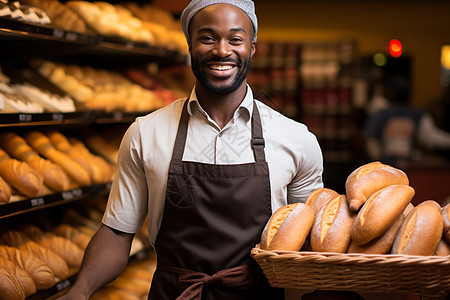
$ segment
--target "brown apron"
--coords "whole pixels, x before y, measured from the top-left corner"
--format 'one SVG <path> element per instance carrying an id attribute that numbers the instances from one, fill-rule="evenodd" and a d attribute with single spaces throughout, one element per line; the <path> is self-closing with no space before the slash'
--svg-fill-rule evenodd
<path id="1" fill-rule="evenodd" d="M 187 133 L 189 115 L 187 111 L 188 98 L 184 104 L 169 170 L 164 213 L 160 229 L 155 244 L 157 256 L 157 269 L 153 278 L 149 299 L 156 300 L 187 299 L 229 300 L 270 299 L 284 299 L 284 290 L 271 288 L 258 265 L 250 257 L 250 251 L 259 241 L 261 232 L 271 215 L 270 187 L 268 166 L 265 159 L 261 122 L 258 109 L 254 100 L 252 119 L 252 146 L 256 162 L 232 165 L 219 165 L 182 161 Z"/>

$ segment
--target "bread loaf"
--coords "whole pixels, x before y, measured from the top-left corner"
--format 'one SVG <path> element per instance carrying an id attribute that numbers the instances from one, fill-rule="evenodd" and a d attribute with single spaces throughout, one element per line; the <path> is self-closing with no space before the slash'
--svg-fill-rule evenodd
<path id="1" fill-rule="evenodd" d="M 441 212 L 443 220 L 443 237 L 444 237 L 446 241 L 450 243 L 450 204 L 446 204 L 442 209 Z"/>
<path id="2" fill-rule="evenodd" d="M 74 180 L 78 183 L 83 186 L 90 185 L 91 181 L 89 174 L 76 162 L 64 153 L 54 148 L 47 136 L 40 132 L 36 131 L 28 132 L 24 137 L 28 144 L 30 145 L 38 152 L 43 156 L 63 168 L 64 171 Z"/>
<path id="3" fill-rule="evenodd" d="M 5 266 L 0 265 L 0 300 L 24 300 L 26 297 L 25 293 L 22 287 L 19 282 L 14 275 L 10 273 Z"/>
<path id="4" fill-rule="evenodd" d="M 311 229 L 314 219 L 314 214 L 311 208 L 302 203 L 296 203 L 294 204 L 289 204 L 278 209 L 272 216 L 267 223 L 262 233 L 260 245 L 261 249 L 274 250 L 282 250 L 299 251 L 306 239 Z"/>
<path id="5" fill-rule="evenodd" d="M 65 238 L 70 240 L 80 248 L 80 249 L 85 250 L 87 246 L 90 241 L 91 237 L 74 227 L 70 225 L 64 224 L 60 224 L 55 228 L 53 232 L 57 235 Z"/>
<path id="6" fill-rule="evenodd" d="M 391 252 L 393 254 L 422 255 L 428 256 L 433 255 L 441 239 L 443 230 L 443 223 L 442 216 L 439 209 L 435 206 L 440 206 L 434 200 L 428 200 L 419 204 L 411 211 L 403 222 L 401 227 L 397 233 Z"/>
<path id="7" fill-rule="evenodd" d="M 31 252 L 26 250 L 20 250 L 14 247 L 4 246 L 0 246 L 0 256 L 8 259 L 24 270 L 30 275 L 34 282 L 38 290 L 51 288 L 55 283 L 55 278 L 53 273 L 47 264 L 46 264 Z"/>
<path id="8" fill-rule="evenodd" d="M 393 167 L 377 162 L 372 162 L 355 169 L 348 177 L 345 184 L 347 200 L 348 200 L 350 208 L 356 212 L 370 196 L 377 191 L 385 187 L 392 185 L 409 185 L 409 180 L 406 174 L 402 171 Z"/>
<path id="9" fill-rule="evenodd" d="M 74 268 L 79 268 L 81 264 L 83 257 L 83 251 L 71 241 L 62 237 L 55 235 L 51 233 L 46 233 L 43 238 L 40 239 L 37 243 L 45 247 L 46 248 L 51 250 L 59 256 L 64 259 L 68 266 Z"/>
<path id="10" fill-rule="evenodd" d="M 354 219 L 356 215 L 354 212 L 349 209 L 345 195 L 338 195 L 329 200 L 328 202 L 318 213 L 315 218 L 310 237 L 311 247 L 313 251 L 324 252 L 330 252 L 345 253 L 350 243 L 350 230 Z"/>
<path id="11" fill-rule="evenodd" d="M 319 188 L 312 192 L 309 196 L 306 202 L 306 205 L 310 207 L 313 211 L 316 216 L 322 207 L 333 197 L 338 195 L 338 193 L 333 190 L 326 188 Z"/>
<path id="12" fill-rule="evenodd" d="M 55 191 L 63 191 L 68 189 L 69 185 L 69 179 L 67 175 L 61 167 L 42 157 L 28 145 L 24 139 L 15 133 L 9 132 L 5 132 L 0 135 L 0 142 L 8 154 L 17 159 L 26 162 L 42 176 L 45 184 L 51 189 Z"/>
<path id="13" fill-rule="evenodd" d="M 415 194 L 414 188 L 406 185 L 392 185 L 379 190 L 370 196 L 368 200 L 364 204 L 354 221 L 351 231 L 351 237 L 354 242 L 359 245 L 363 245 L 378 237 L 388 230 L 403 212 Z"/>
<path id="14" fill-rule="evenodd" d="M 10 201 L 11 194 L 11 190 L 9 186 L 1 176 L 0 177 L 0 204 L 7 203 Z"/>
<path id="15" fill-rule="evenodd" d="M 37 292 L 36 286 L 33 280 L 27 272 L 6 258 L 2 257 L 0 257 L 0 265 L 8 270 L 18 281 L 22 288 L 25 293 L 26 296 L 29 296 Z"/>
<path id="16" fill-rule="evenodd" d="M 404 215 L 402 213 L 397 219 L 391 226 L 388 230 L 376 238 L 367 243 L 363 245 L 359 245 L 353 241 L 351 241 L 350 245 L 347 251 L 349 253 L 353 253 L 376 254 L 388 254 L 392 246 L 398 230 L 400 227 L 404 219 Z"/>
<path id="17" fill-rule="evenodd" d="M 4 150 L 0 149 L 0 176 L 8 183 L 16 189 L 22 194 L 29 197 L 36 197 L 42 195 L 44 189 L 43 184 L 43 180 L 42 176 L 38 173 L 26 163 L 10 157 Z"/>

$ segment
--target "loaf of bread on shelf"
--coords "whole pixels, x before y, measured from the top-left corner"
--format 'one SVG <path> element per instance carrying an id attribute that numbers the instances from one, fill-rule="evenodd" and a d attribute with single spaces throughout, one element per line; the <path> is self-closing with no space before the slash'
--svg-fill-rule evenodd
<path id="1" fill-rule="evenodd" d="M 91 239 L 90 235 L 85 234 L 75 227 L 67 224 L 59 224 L 54 228 L 53 232 L 57 235 L 65 238 L 70 240 L 79 247 L 83 250 L 86 249 L 87 246 Z"/>
<path id="2" fill-rule="evenodd" d="M 443 238 L 442 238 L 437 247 L 435 251 L 434 255 L 439 256 L 446 256 L 450 255 L 450 243 L 449 243 Z"/>
<path id="3" fill-rule="evenodd" d="M 403 171 L 380 162 L 376 161 L 364 165 L 354 170 L 347 178 L 345 185 L 347 199 L 349 203 L 350 208 L 355 211 L 359 209 L 370 196 L 377 191 L 385 187 L 392 185 L 409 185 L 409 180 L 407 176 Z"/>
<path id="4" fill-rule="evenodd" d="M 24 234 L 16 230 L 7 230 L 0 233 L 0 244 L 6 245 L 17 248 L 21 250 L 26 250 L 31 252 L 41 260 L 48 265 L 54 274 L 56 278 L 60 280 L 68 277 L 69 273 L 69 268 L 66 262 L 58 255 L 54 252 L 38 244 L 30 239 Z"/>
<path id="5" fill-rule="evenodd" d="M 35 293 L 36 293 L 37 289 L 33 279 L 31 277 L 27 272 L 18 266 L 8 259 L 3 257 L 0 257 L 0 266 L 7 269 L 18 281 L 24 292 L 27 297 Z"/>
<path id="6" fill-rule="evenodd" d="M 450 204 L 446 204 L 442 209 L 441 212 L 443 220 L 443 237 L 444 237 L 446 241 L 450 243 Z"/>
<path id="7" fill-rule="evenodd" d="M 398 231 L 391 251 L 392 254 L 420 255 L 429 256 L 433 255 L 442 237 L 443 227 L 443 222 L 439 204 L 433 200 L 427 200 L 418 205 L 408 214 L 401 227 Z"/>
<path id="8" fill-rule="evenodd" d="M 7 203 L 10 201 L 11 195 L 11 190 L 9 186 L 1 176 L 0 177 L 0 204 Z"/>
<path id="9" fill-rule="evenodd" d="M 5 267 L 0 264 L 0 300 L 24 300 L 26 297 L 25 292 L 22 287 L 17 278 Z"/>
<path id="10" fill-rule="evenodd" d="M 350 243 L 350 230 L 356 215 L 354 212 L 349 209 L 345 195 L 336 195 L 324 205 L 316 216 L 311 230 L 310 239 L 311 247 L 313 251 L 324 252 L 330 252 L 345 253 Z"/>
<path id="11" fill-rule="evenodd" d="M 262 233 L 260 245 L 261 249 L 270 250 L 282 250 L 299 251 L 305 242 L 311 229 L 314 219 L 314 214 L 311 208 L 303 203 L 295 203 L 286 205 L 276 210 L 267 223 Z"/>
<path id="12" fill-rule="evenodd" d="M 91 184 L 92 182 L 88 173 L 85 169 L 67 155 L 64 153 L 56 149 L 51 143 L 47 136 L 41 132 L 37 131 L 30 131 L 25 134 L 24 137 L 28 144 L 39 153 L 39 154 L 55 163 L 56 164 L 62 167 L 65 172 L 75 181 L 82 186 L 86 186 Z"/>
<path id="13" fill-rule="evenodd" d="M 338 195 L 338 193 L 331 189 L 327 188 L 319 188 L 312 192 L 307 199 L 306 204 L 305 202 L 306 205 L 311 207 L 311 208 L 315 214 L 316 215 L 325 204 L 332 198 Z"/>
<path id="14" fill-rule="evenodd" d="M 10 157 L 3 149 L 0 149 L 0 176 L 9 184 L 17 190 L 22 194 L 29 197 L 36 197 L 42 195 L 44 190 L 43 185 L 43 179 L 41 175 L 26 163 Z"/>
<path id="15" fill-rule="evenodd" d="M 39 155 L 39 153 L 31 148 L 23 138 L 17 134 L 12 132 L 5 132 L 0 134 L 0 143 L 9 155 L 19 160 L 26 162 L 42 176 L 45 184 L 51 189 L 55 191 L 63 191 L 68 189 L 70 181 L 66 172 L 58 165 Z"/>
<path id="16" fill-rule="evenodd" d="M 58 236 L 52 232 L 45 232 L 40 228 L 37 225 L 29 223 L 30 224 L 19 224 L 17 228 L 29 238 L 38 244 L 46 248 L 51 250 L 65 260 L 69 267 L 78 268 L 81 264 L 83 253 L 81 249 L 68 239 Z"/>
<path id="17" fill-rule="evenodd" d="M 0 248 L 0 256 L 8 259 L 24 270 L 30 275 L 34 282 L 38 290 L 47 289 L 51 287 L 55 284 L 55 278 L 54 274 L 47 264 L 42 261 L 35 255 L 31 252 L 27 250 L 20 250 L 14 247 L 3 245 Z"/>
<path id="18" fill-rule="evenodd" d="M 392 225 L 400 216 L 408 205 L 415 194 L 415 192 L 413 188 L 407 185 L 392 185 L 379 190 L 370 196 L 368 200 L 364 204 L 354 221 L 351 232 L 352 241 L 359 245 L 363 245 L 380 236 L 389 229 Z"/>

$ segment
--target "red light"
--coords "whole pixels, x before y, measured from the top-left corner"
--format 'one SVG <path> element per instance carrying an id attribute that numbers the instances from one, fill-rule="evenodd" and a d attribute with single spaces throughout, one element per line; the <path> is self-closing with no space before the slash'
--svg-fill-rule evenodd
<path id="1" fill-rule="evenodd" d="M 401 56 L 402 52 L 402 45 L 400 41 L 396 39 L 392 39 L 389 43 L 389 53 L 392 57 L 397 58 Z"/>

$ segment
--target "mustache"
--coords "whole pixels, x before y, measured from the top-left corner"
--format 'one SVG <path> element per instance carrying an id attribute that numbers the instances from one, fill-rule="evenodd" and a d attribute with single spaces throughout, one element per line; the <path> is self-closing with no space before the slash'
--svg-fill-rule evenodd
<path id="1" fill-rule="evenodd" d="M 223 63 L 233 63 L 238 66 L 236 67 L 241 67 L 242 63 L 239 60 L 227 57 L 225 58 L 206 58 L 200 61 L 201 65 L 204 65 L 210 62 Z"/>

